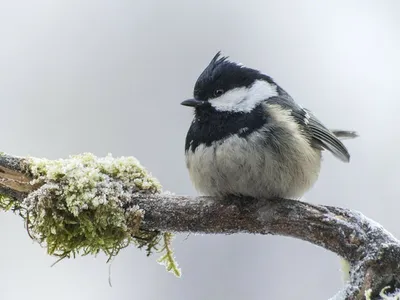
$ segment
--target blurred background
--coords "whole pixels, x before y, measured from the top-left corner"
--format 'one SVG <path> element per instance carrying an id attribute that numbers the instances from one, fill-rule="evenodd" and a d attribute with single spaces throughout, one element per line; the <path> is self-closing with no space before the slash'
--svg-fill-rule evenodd
<path id="1" fill-rule="evenodd" d="M 104 0 L 90 1 L 60 0 L 14 1 L 1 0 L 0 5 L 0 65 L 1 151 L 23 156 L 27 155 L 57 159 L 84 152 L 103 156 L 110 152 L 115 156 L 135 156 L 160 180 L 165 189 L 180 194 L 196 195 L 185 168 L 183 153 L 185 136 L 193 113 L 178 103 L 191 96 L 196 78 L 218 50 L 235 60 L 269 74 L 301 104 L 310 109 L 329 127 L 356 130 L 362 137 L 346 143 L 352 155 L 351 164 L 344 164 L 326 153 L 320 179 L 304 199 L 309 202 L 346 207 L 358 210 L 382 224 L 396 236 L 400 237 L 399 214 L 400 170 L 399 97 L 400 75 L 400 1 L 266 1 Z M 156 263 L 157 255 L 147 258 L 144 252 L 130 247 L 121 252 L 111 265 L 112 288 L 108 284 L 109 269 L 104 255 L 65 260 L 51 268 L 55 258 L 47 256 L 45 250 L 30 240 L 20 218 L 10 213 L 0 213 L 0 299 L 9 300 L 166 299 L 184 300 L 217 299 L 327 299 L 342 287 L 339 259 L 334 254 L 302 241 L 274 236 L 236 235 L 227 236 L 181 235 L 174 242 L 176 257 L 183 270 L 183 278 L 177 279 Z"/>

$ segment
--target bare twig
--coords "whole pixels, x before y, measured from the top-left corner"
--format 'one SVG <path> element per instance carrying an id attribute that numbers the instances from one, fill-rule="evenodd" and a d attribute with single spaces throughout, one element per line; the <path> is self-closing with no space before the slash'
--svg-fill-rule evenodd
<path id="1" fill-rule="evenodd" d="M 346 299 L 364 299 L 365 292 L 371 288 L 373 297 L 377 297 L 382 288 L 389 285 L 393 289 L 400 287 L 400 242 L 381 226 L 358 212 L 341 208 L 311 204 L 294 200 L 282 199 L 247 199 L 231 197 L 227 199 L 217 199 L 210 197 L 193 197 L 181 196 L 166 193 L 162 194 L 133 194 L 128 205 L 137 205 L 146 212 L 141 226 L 145 229 L 178 232 L 189 232 L 223 234 L 243 233 L 270 234 L 288 236 L 307 241 L 331 251 L 349 261 L 351 265 L 350 281 L 344 293 Z M 0 158 L 0 193 L 19 201 L 39 187 L 28 184 L 31 179 L 27 171 L 28 160 L 3 154 Z"/>

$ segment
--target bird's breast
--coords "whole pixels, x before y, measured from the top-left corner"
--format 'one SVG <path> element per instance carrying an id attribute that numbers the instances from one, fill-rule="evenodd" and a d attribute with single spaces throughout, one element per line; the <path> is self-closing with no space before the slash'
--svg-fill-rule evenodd
<path id="1" fill-rule="evenodd" d="M 208 145 L 200 144 L 193 150 L 186 150 L 186 162 L 192 182 L 197 190 L 203 194 L 222 196 L 230 194 L 266 198 L 275 197 L 300 198 L 306 190 L 310 188 L 317 179 L 320 167 L 320 151 L 312 148 L 304 141 L 299 141 L 298 148 L 285 148 L 273 146 L 272 140 L 268 143 L 268 129 L 264 131 L 256 131 L 243 138 L 236 134 L 222 140 L 214 142 Z"/>

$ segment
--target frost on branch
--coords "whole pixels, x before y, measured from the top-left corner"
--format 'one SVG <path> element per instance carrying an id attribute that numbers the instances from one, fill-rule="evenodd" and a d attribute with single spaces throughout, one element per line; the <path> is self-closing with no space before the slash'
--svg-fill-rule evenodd
<path id="1" fill-rule="evenodd" d="M 39 188 L 32 192 L 20 203 L 5 197 L 0 198 L 1 206 L 6 209 L 12 209 L 18 212 L 24 218 L 29 234 L 33 239 L 46 246 L 48 253 L 62 258 L 74 256 L 78 254 L 96 254 L 102 251 L 111 258 L 128 245 L 133 244 L 140 248 L 145 248 L 148 255 L 155 250 L 159 250 L 163 252 L 160 262 L 166 265 L 168 270 L 179 276 L 180 272 L 174 260 L 170 244 L 172 234 L 158 231 L 142 230 L 140 225 L 145 212 L 137 206 L 127 205 L 135 193 L 153 194 L 161 192 L 161 186 L 155 178 L 151 177 L 135 158 L 131 157 L 114 158 L 110 155 L 104 158 L 98 158 L 89 153 L 55 161 L 33 158 L 28 160 L 28 171 L 33 178 L 32 185 L 38 184 Z"/>
<path id="2" fill-rule="evenodd" d="M 376 300 L 400 300 L 400 290 L 396 290 L 392 293 L 387 293 L 387 290 L 391 288 L 389 286 L 384 288 L 383 288 L 379 294 L 379 296 L 380 298 Z M 373 300 L 372 295 L 371 297 L 372 292 L 371 289 L 370 289 L 365 292 L 365 299 L 368 300 Z"/>

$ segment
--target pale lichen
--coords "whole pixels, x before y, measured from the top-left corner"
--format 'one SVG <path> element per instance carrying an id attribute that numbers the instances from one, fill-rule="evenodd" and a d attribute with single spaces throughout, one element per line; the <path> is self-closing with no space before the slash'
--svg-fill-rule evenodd
<path id="1" fill-rule="evenodd" d="M 400 300 L 400 290 L 396 289 L 393 293 L 387 293 L 387 292 L 390 288 L 388 285 L 387 287 L 383 288 L 380 293 L 379 296 L 380 298 L 376 300 Z M 366 300 L 372 300 L 372 290 L 370 289 L 365 292 L 365 296 Z M 375 297 L 374 299 L 376 299 Z"/>
<path id="2" fill-rule="evenodd" d="M 341 269 L 342 273 L 342 278 L 344 282 L 348 282 L 350 279 L 350 275 L 351 267 L 350 262 L 342 258 L 340 258 Z"/>
<path id="3" fill-rule="evenodd" d="M 180 277 L 180 272 L 173 257 L 170 246 L 171 234 L 154 231 L 143 230 L 140 226 L 142 218 L 145 212 L 138 207 L 131 204 L 132 196 L 136 193 L 161 193 L 161 186 L 158 181 L 149 174 L 134 157 L 113 158 L 110 154 L 103 158 L 98 158 L 92 154 L 87 153 L 80 155 L 72 156 L 68 159 L 52 160 L 32 158 L 28 159 L 29 173 L 34 179 L 31 184 L 38 184 L 39 188 L 26 197 L 18 209 L 26 221 L 28 231 L 31 237 L 46 246 L 48 253 L 62 258 L 74 256 L 78 254 L 96 254 L 101 251 L 108 255 L 110 259 L 122 249 L 133 243 L 140 248 L 145 248 L 148 255 L 154 251 L 160 251 L 164 253 L 160 262 L 166 265 L 167 270 Z M 0 199 L 6 209 L 10 204 L 4 199 Z"/>

